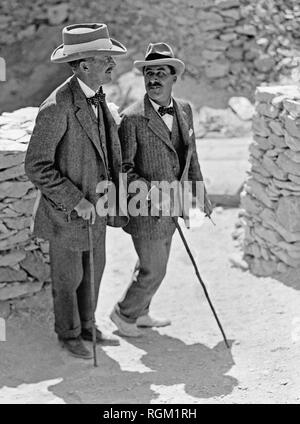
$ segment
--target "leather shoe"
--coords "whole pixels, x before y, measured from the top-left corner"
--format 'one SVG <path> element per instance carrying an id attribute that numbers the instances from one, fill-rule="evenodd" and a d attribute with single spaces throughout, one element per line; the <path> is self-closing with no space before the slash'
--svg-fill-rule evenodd
<path id="1" fill-rule="evenodd" d="M 116 337 L 108 335 L 104 335 L 100 330 L 96 328 L 96 343 L 108 346 L 119 346 L 120 344 L 119 340 Z M 92 329 L 82 329 L 81 334 L 82 339 L 88 341 L 93 341 L 92 336 Z"/>
<path id="2" fill-rule="evenodd" d="M 87 349 L 82 340 L 81 337 L 65 339 L 58 336 L 58 339 L 62 347 L 67 349 L 70 354 L 75 357 L 85 359 L 91 359 L 93 356 L 91 352 Z"/>
<path id="3" fill-rule="evenodd" d="M 142 334 L 138 329 L 135 323 L 129 323 L 124 320 L 120 315 L 120 313 L 117 306 L 115 306 L 115 307 L 110 315 L 110 317 L 112 321 L 116 326 L 120 335 L 128 337 L 140 337 L 143 335 Z"/>
<path id="4" fill-rule="evenodd" d="M 137 318 L 136 323 L 137 326 L 140 327 L 163 327 L 167 326 L 171 324 L 171 321 L 167 319 L 158 319 L 154 318 L 147 314 Z"/>

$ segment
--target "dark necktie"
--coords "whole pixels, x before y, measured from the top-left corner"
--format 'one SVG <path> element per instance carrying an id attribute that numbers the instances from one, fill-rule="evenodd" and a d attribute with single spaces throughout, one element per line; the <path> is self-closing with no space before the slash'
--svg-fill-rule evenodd
<path id="1" fill-rule="evenodd" d="M 105 98 L 105 93 L 104 95 L 102 85 L 97 91 L 94 96 L 87 98 L 87 101 L 89 105 L 92 105 L 96 107 L 100 105 L 100 103 L 104 102 Z"/>
<path id="2" fill-rule="evenodd" d="M 158 113 L 162 116 L 166 114 L 174 115 L 174 109 L 175 108 L 171 107 L 160 106 L 158 109 Z"/>

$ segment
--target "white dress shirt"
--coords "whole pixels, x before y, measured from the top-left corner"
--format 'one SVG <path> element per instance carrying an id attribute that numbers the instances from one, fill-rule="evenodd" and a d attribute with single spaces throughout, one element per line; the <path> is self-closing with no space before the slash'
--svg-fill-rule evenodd
<path id="1" fill-rule="evenodd" d="M 77 77 L 78 82 L 83 92 L 87 98 L 93 97 L 96 93 L 96 92 L 87 85 L 80 79 Z M 93 105 L 92 106 L 93 110 L 97 118 L 97 107 Z"/>
<path id="2" fill-rule="evenodd" d="M 162 117 L 159 113 L 158 110 L 161 105 L 158 104 L 153 101 L 149 98 L 150 101 L 153 107 L 160 117 L 164 122 L 167 126 L 170 132 L 172 131 L 173 119 L 173 115 L 168 114 L 164 114 Z M 173 100 L 172 97 L 170 103 L 167 107 L 173 107 Z"/>

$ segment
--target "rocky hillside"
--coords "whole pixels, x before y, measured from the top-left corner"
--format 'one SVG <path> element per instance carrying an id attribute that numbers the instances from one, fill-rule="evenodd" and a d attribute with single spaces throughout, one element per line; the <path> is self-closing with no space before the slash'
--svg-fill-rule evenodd
<path id="1" fill-rule="evenodd" d="M 70 23 L 95 21 L 108 23 L 111 36 L 118 39 L 128 47 L 128 55 L 120 60 L 116 78 L 121 74 L 132 69 L 132 61 L 137 58 L 142 58 L 148 43 L 162 40 L 170 43 L 174 47 L 176 54 L 186 62 L 187 68 L 180 93 L 192 95 L 192 100 L 198 107 L 204 105 L 223 108 L 232 95 L 244 95 L 252 100 L 254 89 L 257 85 L 297 76 L 294 71 L 296 63 L 293 58 L 298 47 L 300 10 L 297 0 L 259 0 L 255 2 L 244 0 L 169 0 L 162 2 L 158 0 L 64 0 L 0 0 L 0 55 L 7 60 L 7 82 L 1 86 L 0 112 L 13 110 L 23 106 L 39 104 L 43 98 L 69 74 L 68 66 L 50 64 L 50 53 L 61 41 L 61 28 Z"/>

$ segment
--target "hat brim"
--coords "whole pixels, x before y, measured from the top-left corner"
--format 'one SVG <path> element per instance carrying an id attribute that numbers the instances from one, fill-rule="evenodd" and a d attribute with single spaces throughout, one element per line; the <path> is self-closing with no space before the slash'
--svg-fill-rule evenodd
<path id="1" fill-rule="evenodd" d="M 181 75 L 184 71 L 185 69 L 185 65 L 181 60 L 174 58 L 162 58 L 164 59 L 159 59 L 144 61 L 135 61 L 134 64 L 135 68 L 139 70 L 141 72 L 143 72 L 143 67 L 147 66 L 169 65 L 174 67 L 177 75 Z"/>
<path id="2" fill-rule="evenodd" d="M 69 54 L 67 55 L 63 53 L 64 44 L 62 44 L 56 48 L 53 52 L 51 56 L 51 62 L 58 63 L 64 63 L 89 57 L 106 54 L 111 55 L 121 55 L 126 53 L 127 51 L 126 47 L 118 41 L 114 39 L 110 38 L 110 40 L 113 46 L 111 49 L 106 49 L 90 50 Z"/>

